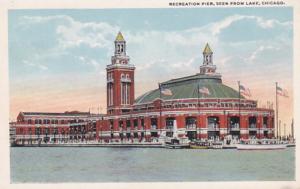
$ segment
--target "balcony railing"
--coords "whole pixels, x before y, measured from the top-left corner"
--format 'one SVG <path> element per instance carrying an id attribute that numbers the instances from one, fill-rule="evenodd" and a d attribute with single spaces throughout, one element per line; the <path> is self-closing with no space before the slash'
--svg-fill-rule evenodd
<path id="1" fill-rule="evenodd" d="M 186 129 L 196 129 L 196 124 L 187 124 L 186 127 Z"/>
<path id="2" fill-rule="evenodd" d="M 239 124 L 237 123 L 233 124 L 231 124 L 230 127 L 231 130 L 239 130 L 240 128 Z"/>
<path id="3" fill-rule="evenodd" d="M 219 130 L 219 124 L 213 123 L 209 124 L 208 125 L 208 130 Z"/>
<path id="4" fill-rule="evenodd" d="M 168 125 L 167 124 L 166 129 L 171 129 L 171 130 L 175 127 L 172 125 Z"/>
<path id="5" fill-rule="evenodd" d="M 121 78 L 121 82 L 131 82 L 131 79 L 129 78 Z"/>
<path id="6" fill-rule="evenodd" d="M 154 130 L 158 129 L 157 128 L 157 125 L 151 125 L 151 129 Z"/>
<path id="7" fill-rule="evenodd" d="M 249 129 L 256 129 L 256 124 L 250 124 L 249 127 Z"/>
<path id="8" fill-rule="evenodd" d="M 76 123 L 70 123 L 70 126 L 84 126 L 88 124 L 88 122 L 80 122 Z"/>

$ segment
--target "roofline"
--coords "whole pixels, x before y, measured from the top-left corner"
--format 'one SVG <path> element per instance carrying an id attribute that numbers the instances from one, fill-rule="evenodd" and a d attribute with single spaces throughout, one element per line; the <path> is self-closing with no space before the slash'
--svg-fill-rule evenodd
<path id="1" fill-rule="evenodd" d="M 217 79 L 222 80 L 221 77 L 221 75 L 206 75 L 198 73 L 196 74 L 182 77 L 169 80 L 161 83 L 163 85 L 172 84 L 178 82 L 186 81 L 190 80 L 207 79 Z"/>
<path id="2" fill-rule="evenodd" d="M 173 99 L 169 99 L 165 100 L 160 98 L 156 98 L 152 101 L 141 103 L 134 103 L 133 106 L 140 105 L 144 105 L 152 103 L 157 100 L 162 100 L 164 102 L 174 101 L 189 100 L 198 100 L 198 98 L 187 98 Z M 219 100 L 217 99 L 222 100 L 238 100 L 240 99 L 238 98 L 199 98 L 200 102 L 202 100 L 208 100 L 206 99 L 211 100 L 215 99 Z M 242 98 L 239 100 L 244 100 L 248 101 L 257 102 L 257 100 L 248 99 L 244 98 Z"/>
<path id="3" fill-rule="evenodd" d="M 24 116 L 46 116 L 44 115 L 53 116 L 83 116 L 94 115 L 89 112 L 60 112 L 62 113 L 58 112 L 21 112 L 19 113 L 23 115 Z"/>

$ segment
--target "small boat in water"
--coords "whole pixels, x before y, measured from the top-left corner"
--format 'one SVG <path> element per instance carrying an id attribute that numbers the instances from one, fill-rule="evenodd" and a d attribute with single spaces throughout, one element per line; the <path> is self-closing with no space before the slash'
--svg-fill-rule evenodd
<path id="1" fill-rule="evenodd" d="M 209 143 L 204 141 L 194 141 L 190 143 L 190 148 L 193 149 L 208 149 L 209 145 Z"/>
<path id="2" fill-rule="evenodd" d="M 190 147 L 189 142 L 190 142 L 188 138 L 186 137 L 179 137 L 178 135 L 177 124 L 176 120 L 174 120 L 173 125 L 173 136 L 171 137 L 165 137 L 164 147 L 166 148 L 173 149 L 177 149 L 188 148 Z"/>
<path id="3" fill-rule="evenodd" d="M 171 138 L 173 139 L 169 139 L 171 140 L 165 142 L 165 148 L 173 149 L 177 149 L 188 148 L 191 146 L 187 143 L 181 143 L 179 139 Z"/>
<path id="4" fill-rule="evenodd" d="M 211 143 L 210 142 L 209 149 L 222 149 L 223 147 L 223 143 L 220 141 L 215 141 Z"/>
<path id="5" fill-rule="evenodd" d="M 285 149 L 287 146 L 287 144 L 285 144 L 279 141 L 274 139 L 275 140 L 270 139 L 266 139 L 264 140 L 257 140 L 241 141 L 241 143 L 240 144 L 236 144 L 237 149 L 240 150 L 276 150 Z"/>

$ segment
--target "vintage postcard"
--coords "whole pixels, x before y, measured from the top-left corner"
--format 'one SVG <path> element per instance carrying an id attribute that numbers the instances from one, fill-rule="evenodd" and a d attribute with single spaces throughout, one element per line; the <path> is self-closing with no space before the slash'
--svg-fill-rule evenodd
<path id="1" fill-rule="evenodd" d="M 297 95 L 296 60 L 298 8 L 294 1 L 168 1 L 88 2 L 79 2 L 75 5 L 68 2 L 7 1 L 2 15 L 7 34 L 2 35 L 6 46 L 6 58 L 3 62 L 3 94 L 8 107 L 2 113 L 7 130 L 3 131 L 6 136 L 3 146 L 7 153 L 6 187 L 11 188 L 22 185 L 39 184 L 43 185 L 84 183 L 109 184 L 118 187 L 135 187 L 131 184 L 155 184 L 159 187 L 166 187 L 170 184 L 183 184 L 182 187 L 219 187 L 243 187 L 247 181 L 252 183 L 246 187 L 257 187 L 297 188 L 296 172 L 297 106 L 295 102 Z"/>

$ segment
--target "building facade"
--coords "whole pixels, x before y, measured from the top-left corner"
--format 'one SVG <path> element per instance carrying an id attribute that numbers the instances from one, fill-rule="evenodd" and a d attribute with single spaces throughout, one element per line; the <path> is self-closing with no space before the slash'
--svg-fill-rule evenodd
<path id="1" fill-rule="evenodd" d="M 179 137 L 187 137 L 191 140 L 196 139 L 222 139 L 229 134 L 235 138 L 274 138 L 274 110 L 267 108 L 259 108 L 256 101 L 244 97 L 240 92 L 222 84 L 222 75 L 217 72 L 217 68 L 213 61 L 213 52 L 207 43 L 203 51 L 203 60 L 198 73 L 192 75 L 163 82 L 159 84 L 158 88 L 147 92 L 135 99 L 135 80 L 134 76 L 135 66 L 130 63 L 130 59 L 126 52 L 126 42 L 120 31 L 115 40 L 115 50 L 110 63 L 106 66 L 107 76 L 107 115 L 97 115 L 86 112 L 78 112 L 78 111 L 59 113 L 27 112 L 20 112 L 16 122 L 10 124 L 12 134 L 11 139 L 18 143 L 55 142 L 101 141 L 111 142 L 130 141 L 145 141 L 149 142 L 157 141 L 160 136 L 172 136 L 175 127 Z"/>
<path id="2" fill-rule="evenodd" d="M 96 131 L 96 120 L 102 119 L 102 115 L 92 114 L 88 112 L 84 112 L 72 111 L 73 112 L 55 113 L 33 112 L 20 112 L 17 118 L 17 121 L 10 123 L 11 137 L 17 144 L 22 144 L 45 143 L 52 142 L 50 143 L 65 142 L 77 142 L 89 140 L 96 140 L 98 139 Z"/>
<path id="3" fill-rule="evenodd" d="M 115 41 L 115 54 L 112 58 L 111 64 L 107 65 L 107 105 L 108 103 L 107 115 L 101 120 L 97 121 L 97 132 L 100 138 L 111 141 L 130 140 L 139 140 L 152 141 L 161 136 L 172 136 L 174 127 L 176 127 L 181 138 L 186 136 L 190 139 L 221 139 L 228 135 L 238 138 L 248 139 L 249 138 L 272 138 L 274 135 L 274 112 L 272 109 L 258 108 L 256 101 L 244 97 L 237 91 L 223 84 L 221 74 L 216 72 L 217 68 L 213 63 L 213 52 L 207 43 L 203 51 L 203 62 L 200 67 L 200 71 L 194 75 L 170 80 L 159 84 L 158 88 L 148 92 L 137 98 L 133 102 L 134 96 L 134 65 L 129 64 L 129 58 L 126 54 L 126 43 L 121 33 L 119 33 Z M 123 99 L 129 98 L 128 102 Z M 119 47 L 124 50 L 120 52 Z"/>

